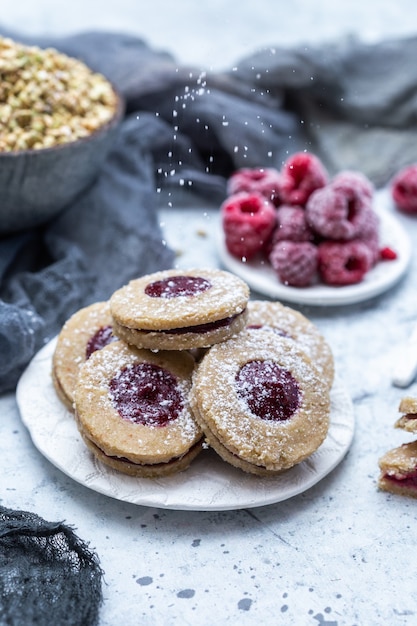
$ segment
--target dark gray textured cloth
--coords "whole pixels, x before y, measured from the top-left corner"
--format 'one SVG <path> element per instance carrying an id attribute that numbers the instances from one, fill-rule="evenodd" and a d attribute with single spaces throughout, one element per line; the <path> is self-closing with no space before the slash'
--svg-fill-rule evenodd
<path id="1" fill-rule="evenodd" d="M 221 73 L 201 72 L 191 67 L 179 66 L 170 54 L 150 49 L 141 38 L 119 33 L 89 32 L 59 39 L 26 37 L 0 29 L 0 33 L 30 44 L 50 45 L 79 58 L 111 80 L 126 100 L 126 114 L 117 141 L 97 182 L 65 212 L 43 228 L 0 239 L 0 392 L 13 388 L 26 363 L 48 338 L 52 337 L 71 313 L 95 300 L 108 298 L 112 291 L 134 276 L 173 265 L 173 253 L 164 246 L 156 217 L 158 187 L 174 191 L 188 189 L 217 204 L 224 198 L 226 178 L 238 167 L 270 166 L 279 167 L 288 155 L 303 148 L 319 155 L 331 173 L 347 168 L 364 171 L 377 185 L 385 184 L 398 168 L 417 159 L 416 123 L 417 111 L 417 37 L 369 45 L 350 39 L 314 47 L 276 48 L 256 52 L 237 62 L 235 67 Z"/>
<path id="2" fill-rule="evenodd" d="M 0 623 L 4 626 L 48 626 L 52 624 L 58 626 L 96 626 L 99 622 L 99 612 L 102 601 L 102 581 L 103 573 L 97 556 L 82 539 L 77 536 L 72 528 L 61 522 L 49 522 L 29 511 L 13 510 L 0 506 Z"/>

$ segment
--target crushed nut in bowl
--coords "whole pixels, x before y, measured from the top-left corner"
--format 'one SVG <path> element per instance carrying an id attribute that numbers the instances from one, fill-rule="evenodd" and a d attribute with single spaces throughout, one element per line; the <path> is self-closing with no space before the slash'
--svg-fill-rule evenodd
<path id="1" fill-rule="evenodd" d="M 102 75 L 93 71 L 82 62 L 51 48 L 43 49 L 18 43 L 9 38 L 0 37 L 0 234 L 12 232 L 41 224 L 58 213 L 94 181 L 111 146 L 124 110 L 123 102 L 110 82 Z"/>

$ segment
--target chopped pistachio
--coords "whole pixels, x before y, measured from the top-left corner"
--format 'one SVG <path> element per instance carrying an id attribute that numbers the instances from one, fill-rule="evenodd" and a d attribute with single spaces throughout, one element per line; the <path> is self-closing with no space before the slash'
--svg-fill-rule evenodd
<path id="1" fill-rule="evenodd" d="M 0 36 L 0 152 L 46 148 L 73 141 L 90 134 L 111 120 L 117 108 L 117 97 L 109 81 L 99 73 L 94 72 L 79 60 L 68 56 L 52 48 L 42 49 L 35 46 L 26 46 L 11 39 Z"/>

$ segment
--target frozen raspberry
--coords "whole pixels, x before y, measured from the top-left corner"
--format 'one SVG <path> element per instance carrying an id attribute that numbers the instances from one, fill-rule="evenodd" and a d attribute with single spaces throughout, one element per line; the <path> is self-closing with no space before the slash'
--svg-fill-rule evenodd
<path id="1" fill-rule="evenodd" d="M 351 197 L 360 196 L 366 198 L 370 201 L 372 201 L 374 193 L 374 187 L 370 180 L 363 174 L 359 172 L 347 170 L 339 173 L 334 177 L 331 184 L 334 188 L 342 190 Z"/>
<path id="2" fill-rule="evenodd" d="M 281 240 L 298 241 L 311 241 L 314 237 L 313 233 L 307 222 L 305 210 L 298 206 L 281 205 L 277 210 L 277 224 L 273 234 L 272 242 L 273 244 Z"/>
<path id="3" fill-rule="evenodd" d="M 322 163 L 315 155 L 308 153 L 300 152 L 293 155 L 285 162 L 281 171 L 281 180 L 279 194 L 283 204 L 297 205 L 304 206 L 312 192 L 325 186 L 328 181 L 328 174 Z"/>
<path id="4" fill-rule="evenodd" d="M 364 214 L 362 222 L 362 227 L 360 233 L 360 238 L 365 240 L 369 238 L 378 237 L 379 235 L 379 226 L 380 222 L 379 218 L 377 214 L 372 207 L 368 207 L 364 209 Z"/>
<path id="5" fill-rule="evenodd" d="M 249 259 L 262 250 L 268 241 L 276 225 L 276 208 L 264 197 L 258 193 L 250 193 L 242 192 L 226 198 L 221 207 L 221 216 L 226 246 L 229 252 L 236 257 Z"/>
<path id="6" fill-rule="evenodd" d="M 318 245 L 318 264 L 319 272 L 324 283 L 334 286 L 342 286 L 354 284 L 361 282 L 366 274 L 372 266 L 372 254 L 370 250 L 363 242 L 356 240 L 350 241 L 325 241 Z"/>
<path id="7" fill-rule="evenodd" d="M 407 213 L 417 213 L 417 164 L 406 167 L 398 172 L 391 182 L 391 191 L 393 199 L 398 209 Z"/>
<path id="8" fill-rule="evenodd" d="M 398 257 L 396 251 L 389 247 L 383 247 L 379 252 L 379 258 L 382 260 L 388 260 L 388 261 L 392 260 L 396 260 Z"/>
<path id="9" fill-rule="evenodd" d="M 233 195 L 242 191 L 250 193 L 255 192 L 260 193 L 277 206 L 280 202 L 278 193 L 281 177 L 279 171 L 273 168 L 242 168 L 230 176 L 227 185 L 227 191 L 228 195 Z"/>
<path id="10" fill-rule="evenodd" d="M 331 183 L 325 187 L 314 192 L 310 197 L 306 206 L 306 213 L 307 221 L 315 232 L 325 238 L 337 240 L 347 240 L 355 238 L 363 229 L 367 220 L 366 210 L 370 207 L 369 200 L 349 191 L 335 188 Z"/>
<path id="11" fill-rule="evenodd" d="M 361 241 L 366 244 L 372 253 L 373 263 L 374 264 L 380 259 L 380 248 L 379 225 L 379 217 L 372 208 L 365 209 L 365 219 L 363 221 L 363 227 L 360 233 L 356 239 Z"/>
<path id="12" fill-rule="evenodd" d="M 272 267 L 283 284 L 298 287 L 307 287 L 312 285 L 316 277 L 317 267 L 317 247 L 313 244 L 308 242 L 280 241 L 275 244 L 270 253 L 269 258 Z"/>

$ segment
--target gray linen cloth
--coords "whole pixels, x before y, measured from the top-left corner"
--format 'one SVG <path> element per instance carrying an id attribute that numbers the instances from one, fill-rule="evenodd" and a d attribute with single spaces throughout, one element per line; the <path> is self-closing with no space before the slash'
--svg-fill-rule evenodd
<path id="1" fill-rule="evenodd" d="M 58 332 L 65 319 L 82 306 L 109 297 L 112 291 L 134 277 L 174 265 L 174 253 L 164 245 L 157 218 L 158 189 L 175 192 L 186 189 L 218 205 L 226 194 L 226 179 L 237 167 L 280 167 L 288 155 L 301 149 L 317 153 L 332 174 L 342 169 L 362 170 L 380 187 L 402 166 L 417 160 L 417 37 L 368 44 L 352 39 L 315 46 L 275 47 L 253 52 L 223 72 L 203 72 L 193 67 L 179 66 L 169 53 L 153 50 L 141 38 L 121 33 L 88 32 L 62 38 L 25 36 L 0 28 L 0 33 L 25 43 L 55 47 L 86 62 L 92 68 L 108 77 L 126 100 L 126 113 L 117 141 L 96 182 L 71 206 L 46 226 L 0 239 L 0 392 L 13 389 L 22 370 L 39 348 Z"/>

